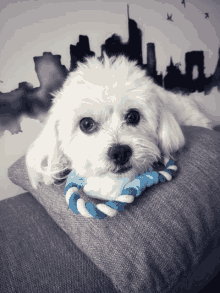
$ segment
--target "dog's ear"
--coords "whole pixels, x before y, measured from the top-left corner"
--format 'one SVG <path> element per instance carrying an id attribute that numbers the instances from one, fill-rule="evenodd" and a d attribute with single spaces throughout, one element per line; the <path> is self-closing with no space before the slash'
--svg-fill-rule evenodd
<path id="1" fill-rule="evenodd" d="M 174 116 L 169 110 L 163 109 L 161 112 L 158 131 L 159 146 L 163 155 L 168 158 L 173 158 L 172 154 L 174 153 L 183 147 L 185 143 L 185 139 L 182 131 L 177 121 Z"/>
<path id="2" fill-rule="evenodd" d="M 26 156 L 26 164 L 28 172 L 29 177 L 33 187 L 36 189 L 38 185 L 38 182 L 43 180 L 46 184 L 50 184 L 54 181 L 51 174 L 52 168 L 54 165 L 59 163 L 59 159 L 61 158 L 61 154 L 59 149 L 59 145 L 57 129 L 57 121 L 55 120 L 54 115 L 48 119 L 43 130 L 37 138 L 31 145 L 28 150 Z"/>

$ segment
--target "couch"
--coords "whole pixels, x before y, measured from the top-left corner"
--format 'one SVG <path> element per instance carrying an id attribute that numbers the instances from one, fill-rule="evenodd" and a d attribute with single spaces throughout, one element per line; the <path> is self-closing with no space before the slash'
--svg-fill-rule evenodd
<path id="1" fill-rule="evenodd" d="M 210 130 L 199 127 L 185 126 L 183 130 L 187 141 L 186 145 L 180 153 L 176 154 L 178 170 L 177 176 L 172 181 L 155 185 L 147 189 L 123 212 L 118 213 L 114 218 L 107 218 L 102 220 L 88 219 L 74 213 L 68 208 L 63 195 L 64 186 L 47 186 L 42 184 L 37 191 L 31 187 L 27 174 L 24 156 L 9 168 L 8 175 L 12 182 L 24 188 L 27 192 L 0 202 L 0 292 L 126 292 L 161 292 L 165 293 L 172 292 L 218 292 L 218 274 L 220 270 L 220 134 L 214 130 Z"/>

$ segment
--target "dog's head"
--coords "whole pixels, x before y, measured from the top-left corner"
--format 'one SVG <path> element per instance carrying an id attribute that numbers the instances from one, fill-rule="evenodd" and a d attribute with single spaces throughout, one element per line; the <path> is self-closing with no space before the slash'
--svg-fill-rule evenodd
<path id="1" fill-rule="evenodd" d="M 79 64 L 77 70 L 70 73 L 61 90 L 55 96 L 48 120 L 42 133 L 31 147 L 27 155 L 27 165 L 30 170 L 34 168 L 36 172 L 44 175 L 44 181 L 49 183 L 54 181 L 53 177 L 62 170 L 73 169 L 80 175 L 85 177 L 100 176 L 110 173 L 118 177 L 130 177 L 143 172 L 162 156 L 171 157 L 171 154 L 184 145 L 184 138 L 181 130 L 175 118 L 166 108 L 161 95 L 165 94 L 164 90 L 155 85 L 135 63 L 127 60 L 124 56 L 109 59 L 106 54 L 101 62 L 94 57 L 87 60 L 85 64 Z M 34 186 L 36 180 L 31 179 Z"/>

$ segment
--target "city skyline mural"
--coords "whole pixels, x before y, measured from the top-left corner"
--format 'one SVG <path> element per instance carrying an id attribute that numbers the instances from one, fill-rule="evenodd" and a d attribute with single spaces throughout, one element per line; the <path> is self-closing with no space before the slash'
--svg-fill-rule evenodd
<path id="1" fill-rule="evenodd" d="M 100 44 L 100 55 L 91 49 L 91 39 L 88 35 L 78 34 L 78 42 L 66 44 L 66 48 L 69 52 L 70 61 L 68 66 L 62 64 L 63 56 L 54 54 L 50 51 L 43 51 L 41 56 L 33 56 L 35 74 L 39 82 L 39 86 L 35 86 L 26 80 L 21 81 L 16 89 L 6 92 L 1 91 L 0 86 L 0 115 L 1 125 L 6 125 L 14 118 L 18 118 L 23 115 L 36 119 L 42 114 L 46 114 L 51 105 L 52 98 L 54 97 L 50 94 L 60 88 L 69 71 L 75 70 L 78 61 L 83 62 L 85 57 L 95 56 L 102 58 L 104 51 L 110 56 L 123 54 L 132 60 L 136 60 L 139 66 L 143 68 L 150 77 L 159 85 L 168 90 L 187 95 L 196 91 L 208 95 L 215 86 L 220 90 L 220 49 L 218 48 L 218 56 L 214 71 L 210 75 L 205 74 L 205 69 L 208 62 L 205 58 L 204 50 L 194 50 L 185 52 L 184 63 L 179 60 L 173 61 L 175 58 L 170 54 L 170 63 L 164 64 L 164 71 L 158 71 L 157 42 L 148 42 L 147 38 L 143 37 L 144 33 L 141 29 L 137 21 L 130 17 L 131 11 L 129 4 L 126 4 L 126 13 L 128 37 L 127 41 L 123 41 L 123 37 L 117 33 L 113 33 Z M 176 22 L 174 13 L 163 11 L 166 17 L 165 22 Z M 185 9 L 188 3 L 187 1 L 177 2 Z M 209 12 L 204 12 L 203 15 L 204 20 L 211 17 Z M 15 132 L 17 134 L 20 130 L 20 125 Z M 197 69 L 197 78 L 193 77 Z M 0 85 L 3 85 L 5 81 L 2 79 Z"/>

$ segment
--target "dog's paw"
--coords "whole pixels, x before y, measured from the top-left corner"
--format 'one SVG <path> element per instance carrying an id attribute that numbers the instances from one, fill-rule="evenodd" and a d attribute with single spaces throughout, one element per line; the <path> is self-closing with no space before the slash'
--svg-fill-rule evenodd
<path id="1" fill-rule="evenodd" d="M 108 176 L 106 175 L 107 176 L 97 177 L 91 177 L 87 179 L 87 183 L 84 188 L 84 190 L 89 196 L 101 199 L 108 200 L 115 200 L 120 196 L 123 189 L 125 185 L 129 182 L 129 178 L 124 178 L 116 179 L 109 175 Z"/>

